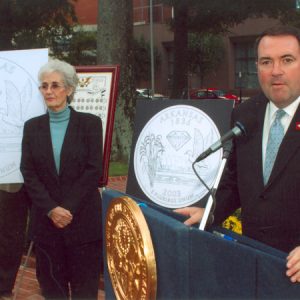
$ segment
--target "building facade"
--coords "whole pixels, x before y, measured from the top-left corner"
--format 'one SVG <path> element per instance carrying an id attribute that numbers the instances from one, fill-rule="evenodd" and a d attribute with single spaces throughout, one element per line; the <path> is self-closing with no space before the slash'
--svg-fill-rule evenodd
<path id="1" fill-rule="evenodd" d="M 277 20 L 266 18 L 260 18 L 256 19 L 247 19 L 242 23 L 229 29 L 230 33 L 223 37 L 225 52 L 224 59 L 218 68 L 205 77 L 200 87 L 200 78 L 194 75 L 189 76 L 189 89 L 211 87 L 223 89 L 248 97 L 257 92 L 258 88 L 257 75 L 255 61 L 254 43 L 256 38 L 261 31 L 278 23 Z M 160 57 L 160 64 L 155 70 L 155 92 L 168 96 L 170 91 L 174 61 L 173 56 L 173 43 L 174 37 L 173 33 L 170 29 L 169 23 L 173 16 L 173 11 L 172 7 L 164 5 L 161 0 L 153 0 L 153 40 L 155 48 Z M 134 35 L 137 39 L 143 36 L 146 41 L 150 41 L 150 11 L 149 0 L 133 0 L 133 17 Z M 87 30 L 97 30 L 98 0 L 78 0 L 75 4 L 75 10 L 80 24 Z M 137 88 L 151 88 L 151 82 L 141 81 L 137 83 Z"/>

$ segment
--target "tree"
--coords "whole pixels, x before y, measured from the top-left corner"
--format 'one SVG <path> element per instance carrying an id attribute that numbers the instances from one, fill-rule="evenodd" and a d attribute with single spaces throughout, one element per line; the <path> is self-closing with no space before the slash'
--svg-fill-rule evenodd
<path id="1" fill-rule="evenodd" d="M 64 38 L 70 34 L 72 25 L 76 20 L 72 1 L 66 0 L 25 0 L 0 0 L 0 25 L 1 29 L 0 34 L 0 50 L 8 50 L 24 48 L 30 49 L 40 47 L 47 47 L 52 48 L 53 53 L 58 57 L 61 52 L 60 44 Z"/>
<path id="2" fill-rule="evenodd" d="M 207 33 L 199 34 L 193 33 L 189 33 L 188 50 L 188 64 L 189 72 L 199 75 L 201 82 L 201 87 L 205 76 L 212 71 L 216 69 L 221 62 L 224 56 L 224 46 L 223 41 L 221 36 L 213 34 Z"/>
<path id="3" fill-rule="evenodd" d="M 68 46 L 69 50 L 67 53 L 66 60 L 73 65 L 94 65 L 97 63 L 96 52 L 97 44 L 96 35 L 97 35 L 96 31 L 84 31 L 80 29 L 73 32 L 72 37 Z"/>
<path id="4" fill-rule="evenodd" d="M 122 0 L 98 0 L 98 23 L 97 46 L 97 64 L 120 64 L 120 70 L 119 92 L 115 116 L 115 122 L 111 160 L 127 161 L 130 154 L 133 126 L 133 121 L 135 110 L 136 99 L 134 81 L 135 81 L 133 63 L 133 12 L 132 1 Z"/>
<path id="5" fill-rule="evenodd" d="M 134 67 L 135 79 L 136 84 L 139 80 L 146 80 L 144 81 L 150 80 L 151 74 L 151 62 L 150 47 L 149 43 L 146 42 L 143 36 L 142 36 L 138 39 L 134 39 L 133 49 L 134 61 Z M 160 56 L 156 48 L 154 50 L 154 57 L 155 65 L 157 68 L 160 64 Z"/>
<path id="6" fill-rule="evenodd" d="M 240 23 L 247 18 L 252 17 L 260 17 L 264 15 L 270 17 L 277 18 L 295 11 L 295 0 L 279 0 L 273 1 L 271 6 L 269 0 L 215 0 L 163 0 L 164 3 L 174 7 L 174 19 L 171 24 L 171 27 L 174 32 L 174 59 L 176 62 L 174 65 L 174 71 L 171 96 L 173 98 L 178 98 L 187 87 L 188 83 L 188 74 L 187 70 L 188 62 L 187 50 L 188 44 L 188 32 L 207 33 L 226 33 L 229 27 Z"/>
<path id="7" fill-rule="evenodd" d="M 293 11 L 292 12 L 288 11 L 285 13 L 283 13 L 281 20 L 283 24 L 288 24 L 298 28 L 300 28 L 300 10 L 298 9 L 297 9 Z"/>
<path id="8" fill-rule="evenodd" d="M 183 93 L 188 87 L 188 64 L 187 60 L 188 50 L 188 1 L 176 1 L 174 8 L 174 15 L 175 17 L 173 25 L 174 31 L 174 69 L 172 86 L 171 95 L 171 99 L 177 99 L 182 97 Z"/>

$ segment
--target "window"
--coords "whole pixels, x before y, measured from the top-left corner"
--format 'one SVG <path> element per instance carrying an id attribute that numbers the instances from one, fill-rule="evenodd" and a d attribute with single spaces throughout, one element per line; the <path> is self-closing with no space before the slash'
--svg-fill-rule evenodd
<path id="1" fill-rule="evenodd" d="M 235 52 L 235 88 L 242 88 L 255 89 L 259 87 L 257 76 L 256 63 L 256 57 L 254 47 L 254 42 L 244 42 L 242 43 L 236 43 L 234 48 Z"/>
<path id="2" fill-rule="evenodd" d="M 133 9 L 133 15 L 134 23 L 135 25 L 144 24 L 148 24 L 150 21 L 150 9 L 149 2 L 147 1 L 141 1 L 143 0 L 139 1 L 140 2 L 135 1 Z M 153 0 L 153 22 L 156 23 L 164 23 L 168 22 L 171 18 L 172 14 L 172 8 L 169 6 L 163 4 L 162 1 L 157 0 Z"/>

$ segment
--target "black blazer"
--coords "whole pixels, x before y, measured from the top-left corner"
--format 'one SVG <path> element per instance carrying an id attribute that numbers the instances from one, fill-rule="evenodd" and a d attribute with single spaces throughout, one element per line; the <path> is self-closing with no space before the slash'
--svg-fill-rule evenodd
<path id="1" fill-rule="evenodd" d="M 61 161 L 59 173 L 56 171 L 50 134 L 49 115 L 47 114 L 28 120 L 24 126 L 22 147 L 21 170 L 26 188 L 32 203 L 30 228 L 29 233 L 32 240 L 47 243 L 63 239 L 66 244 L 82 243 L 101 239 L 101 199 L 98 189 L 99 182 L 102 171 L 102 124 L 100 118 L 90 114 L 77 112 L 71 108 L 70 118 L 61 152 Z M 71 211 L 73 215 L 72 223 L 63 229 L 56 228 L 47 214 L 57 206 L 61 206 Z"/>
<path id="2" fill-rule="evenodd" d="M 237 138 L 234 142 L 233 151 L 227 164 L 227 168 L 220 183 L 216 196 L 217 202 L 215 213 L 215 222 L 219 223 L 238 207 L 242 207 L 242 228 L 245 235 L 287 252 L 300 244 L 300 132 L 297 125 L 300 124 L 300 108 L 299 106 L 281 144 L 269 181 L 265 187 L 263 183 L 262 148 L 262 138 L 265 110 L 268 101 L 264 95 L 260 95 L 239 106 L 233 113 L 233 122 L 241 120 L 250 112 L 254 112 L 253 116 L 256 126 L 246 137 Z"/>

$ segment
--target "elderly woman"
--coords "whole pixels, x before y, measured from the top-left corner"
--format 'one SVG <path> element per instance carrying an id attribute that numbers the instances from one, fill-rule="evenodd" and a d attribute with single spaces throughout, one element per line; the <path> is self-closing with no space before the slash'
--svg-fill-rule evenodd
<path id="1" fill-rule="evenodd" d="M 102 258 L 101 200 L 98 187 L 101 174 L 102 158 L 102 124 L 99 118 L 91 114 L 76 112 L 69 105 L 73 98 L 78 80 L 74 67 L 65 62 L 57 60 L 51 60 L 39 70 L 40 90 L 48 109 L 46 114 L 29 120 L 25 123 L 22 145 L 21 171 L 23 175 L 26 189 L 32 202 L 31 219 L 29 231 L 30 238 L 34 241 L 37 264 L 37 277 L 44 296 L 48 299 L 79 299 L 97 299 L 98 287 Z"/>

